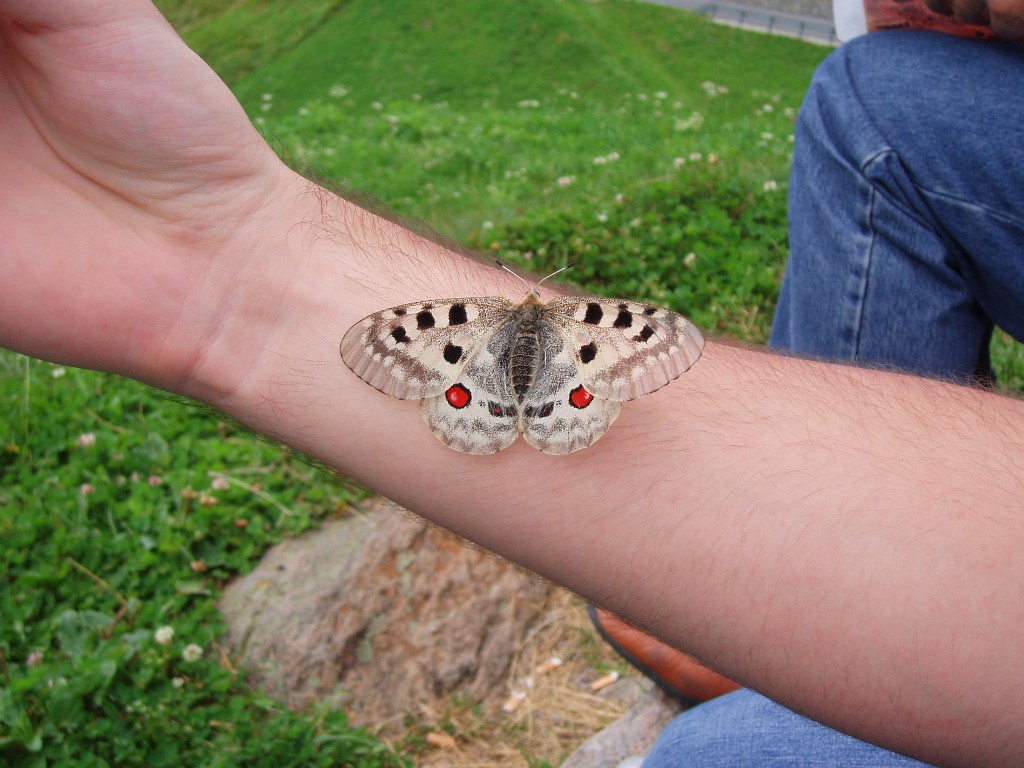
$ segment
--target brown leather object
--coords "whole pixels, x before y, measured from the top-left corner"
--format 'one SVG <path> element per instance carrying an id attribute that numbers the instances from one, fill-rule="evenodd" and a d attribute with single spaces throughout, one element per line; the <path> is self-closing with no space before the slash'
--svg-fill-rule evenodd
<path id="1" fill-rule="evenodd" d="M 652 636 L 632 626 L 607 611 L 588 604 L 588 612 L 595 627 L 601 635 L 620 655 L 668 694 L 689 704 L 700 703 L 741 688 L 739 684 L 702 665 L 691 656 L 664 643 Z"/>

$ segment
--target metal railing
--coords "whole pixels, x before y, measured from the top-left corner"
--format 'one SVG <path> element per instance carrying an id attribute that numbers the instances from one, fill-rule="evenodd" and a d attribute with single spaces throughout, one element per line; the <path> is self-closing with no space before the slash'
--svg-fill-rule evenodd
<path id="1" fill-rule="evenodd" d="M 827 20 L 793 15 L 770 10 L 722 3 L 708 3 L 694 8 L 696 12 L 705 15 L 718 22 L 769 33 L 789 36 L 808 41 L 832 45 L 838 44 L 834 25 Z"/>

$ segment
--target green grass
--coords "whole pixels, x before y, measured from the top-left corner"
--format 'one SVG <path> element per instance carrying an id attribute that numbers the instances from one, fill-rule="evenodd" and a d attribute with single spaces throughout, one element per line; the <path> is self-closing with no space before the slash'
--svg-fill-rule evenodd
<path id="1" fill-rule="evenodd" d="M 451 3 L 340 1 L 214 3 L 210 0 L 162 0 L 162 6 L 188 41 L 228 80 L 255 121 L 288 161 L 330 182 L 371 194 L 403 215 L 422 219 L 448 237 L 542 271 L 575 259 L 572 279 L 593 292 L 658 301 L 686 312 L 705 328 L 760 342 L 765 338 L 786 254 L 785 193 L 794 110 L 825 48 L 715 26 L 684 13 L 638 3 L 572 0 L 455 0 Z M 295 712 L 249 687 L 218 644 L 224 628 L 215 605 L 225 581 L 252 568 L 269 545 L 344 512 L 356 494 L 293 456 L 205 413 L 118 377 L 58 367 L 0 353 L 0 749 L 0 763 L 16 766 L 74 765 L 377 766 L 396 762 L 380 743 L 349 726 L 342 711 Z M 993 351 L 1006 380 L 1020 386 L 1024 364 L 1018 346 L 999 340 Z M 175 628 L 169 645 L 155 641 L 158 628 Z M 204 649 L 199 659 L 184 658 L 190 643 Z"/>
<path id="2" fill-rule="evenodd" d="M 589 207 L 596 215 L 618 196 L 672 177 L 700 177 L 703 171 L 677 168 L 677 159 L 696 153 L 718 157 L 728 173 L 758 188 L 767 180 L 785 181 L 793 117 L 811 73 L 827 49 L 721 27 L 669 9 L 639 3 L 526 1 L 512 4 L 463 0 L 437 5 L 401 0 L 385 4 L 356 0 L 343 6 L 295 48 L 238 81 L 235 91 L 270 140 L 292 164 L 376 197 L 406 215 L 427 221 L 445 235 L 463 242 L 489 223 L 543 208 L 569 210 Z"/>

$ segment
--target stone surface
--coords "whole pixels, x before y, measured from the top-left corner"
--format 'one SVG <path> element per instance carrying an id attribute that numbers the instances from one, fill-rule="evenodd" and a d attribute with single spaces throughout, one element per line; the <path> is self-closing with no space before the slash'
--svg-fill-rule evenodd
<path id="1" fill-rule="evenodd" d="M 647 754 L 659 735 L 673 718 L 682 711 L 682 706 L 653 686 L 648 693 L 641 698 L 616 721 L 597 733 L 575 750 L 562 764 L 562 768 L 615 768 L 628 757 Z"/>
<path id="2" fill-rule="evenodd" d="M 553 587 L 484 551 L 477 549 L 385 502 L 376 500 L 354 514 L 324 524 L 321 529 L 273 547 L 253 572 L 235 581 L 226 591 L 220 607 L 228 623 L 231 651 L 250 671 L 253 682 L 284 698 L 293 708 L 320 699 L 344 706 L 354 723 L 386 727 L 389 722 L 400 723 L 403 715 L 455 692 L 477 700 L 502 693 L 509 664 Z"/>

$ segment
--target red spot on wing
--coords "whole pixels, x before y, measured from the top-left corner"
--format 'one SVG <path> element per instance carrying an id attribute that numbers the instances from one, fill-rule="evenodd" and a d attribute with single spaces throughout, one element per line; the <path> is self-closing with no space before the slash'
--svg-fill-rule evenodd
<path id="1" fill-rule="evenodd" d="M 594 396 L 581 385 L 569 392 L 569 404 L 578 409 L 586 408 L 593 400 Z"/>
<path id="2" fill-rule="evenodd" d="M 472 399 L 470 391 L 463 384 L 455 384 L 448 389 L 445 393 L 446 400 L 454 409 L 462 409 L 469 405 Z"/>

